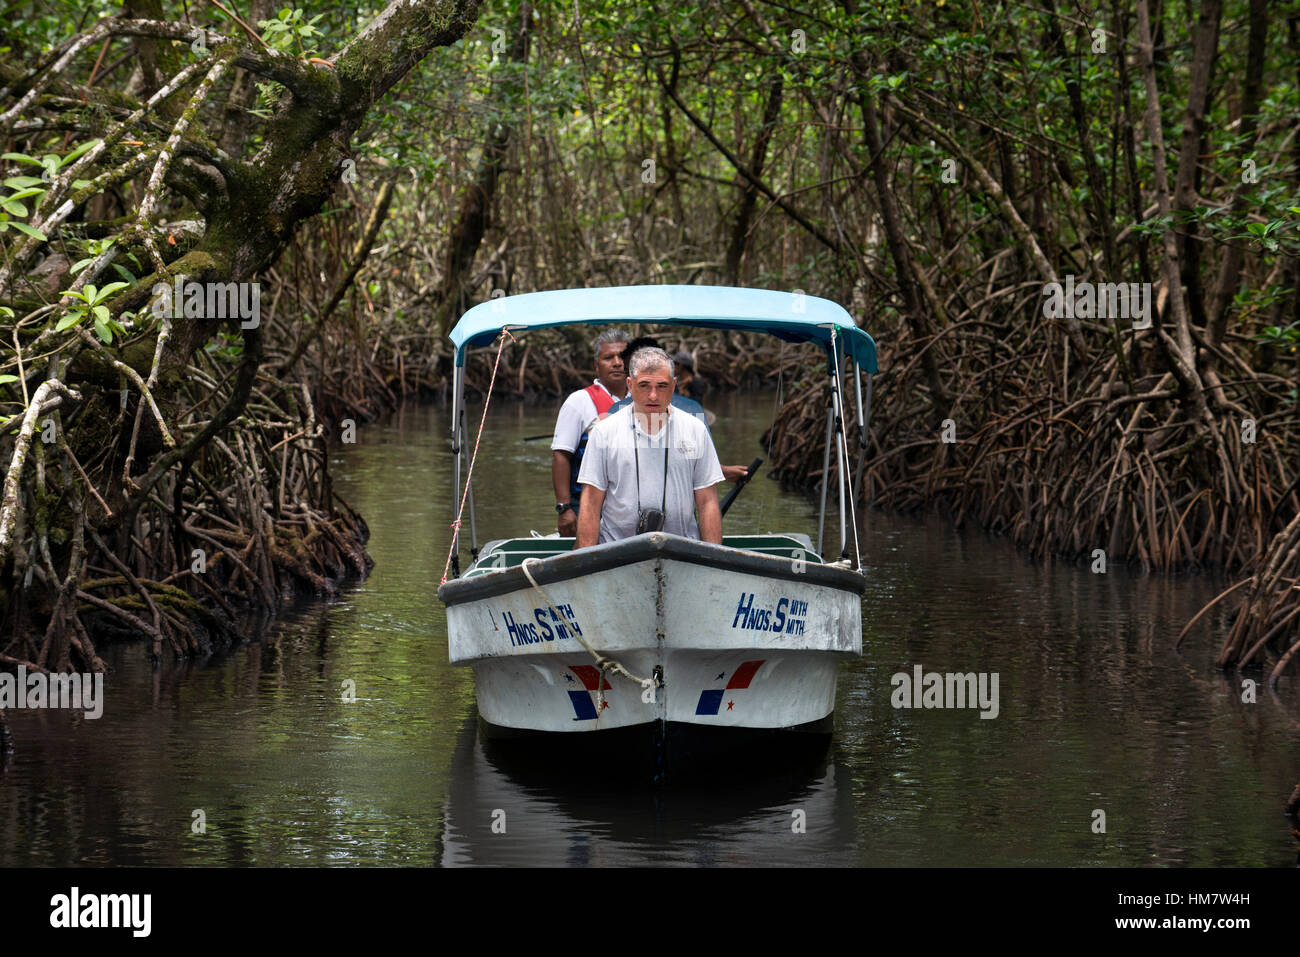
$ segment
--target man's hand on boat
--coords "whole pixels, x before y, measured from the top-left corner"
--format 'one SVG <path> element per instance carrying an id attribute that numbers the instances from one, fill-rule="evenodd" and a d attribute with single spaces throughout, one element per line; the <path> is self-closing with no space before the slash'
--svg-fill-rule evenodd
<path id="1" fill-rule="evenodd" d="M 574 508 L 569 508 L 564 511 L 558 516 L 557 525 L 558 532 L 561 537 L 571 537 L 576 535 L 578 526 L 578 518 Z"/>

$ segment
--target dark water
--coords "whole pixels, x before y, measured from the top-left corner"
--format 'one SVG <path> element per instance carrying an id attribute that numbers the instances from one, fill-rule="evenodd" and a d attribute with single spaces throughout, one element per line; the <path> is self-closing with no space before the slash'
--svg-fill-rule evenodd
<path id="1" fill-rule="evenodd" d="M 1217 578 L 1148 579 L 1113 566 L 1104 576 L 1060 562 L 1031 563 L 1004 541 L 932 521 L 869 513 L 861 520 L 870 587 L 864 601 L 864 657 L 841 667 L 835 737 L 825 760 L 810 769 L 766 768 L 763 779 L 728 778 L 703 789 L 630 789 L 609 784 L 599 766 L 522 767 L 484 749 L 476 733 L 472 672 L 448 666 L 444 614 L 435 594 L 449 541 L 450 483 L 444 408 L 409 408 L 388 424 L 359 428 L 357 445 L 334 453 L 338 489 L 370 521 L 375 572 L 334 604 L 313 603 L 276 622 L 267 636 L 216 660 L 151 669 L 144 645 L 111 648 L 106 713 L 96 722 L 68 712 L 8 712 L 18 751 L 0 776 L 0 865 L 748 864 L 977 865 L 1294 865 L 1296 852 L 1280 809 L 1300 775 L 1296 682 L 1243 704 L 1240 684 L 1211 667 L 1224 619 L 1216 617 L 1176 655 L 1170 648 L 1180 626 L 1223 585 Z M 495 403 L 477 469 L 479 540 L 554 529 L 546 443 L 519 440 L 550 429 L 554 408 Z M 1000 714 L 984 721 L 975 710 L 896 710 L 890 704 L 890 676 L 920 664 L 928 671 L 999 673 Z M 727 531 L 815 531 L 815 503 L 756 479 L 726 518 Z M 713 401 L 722 461 L 747 464 L 774 409 L 771 395 Z M 1105 833 L 1092 832 L 1097 809 L 1105 811 Z M 195 811 L 201 811 L 207 833 L 194 834 Z M 355 704 L 342 699 L 348 681 L 355 684 Z"/>

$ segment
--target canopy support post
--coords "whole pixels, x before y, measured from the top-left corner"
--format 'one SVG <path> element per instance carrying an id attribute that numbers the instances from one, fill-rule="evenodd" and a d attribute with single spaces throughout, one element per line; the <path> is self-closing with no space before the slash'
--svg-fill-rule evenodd
<path id="1" fill-rule="evenodd" d="M 827 421 L 820 501 L 819 526 L 817 553 L 824 561 L 825 555 L 823 548 L 827 499 L 829 480 L 829 469 L 834 423 L 834 407 L 833 398 L 834 392 L 832 388 L 827 404 Z"/>
<path id="2" fill-rule="evenodd" d="M 837 336 L 836 327 L 831 328 L 831 350 L 833 382 L 834 387 L 833 394 L 837 444 L 837 473 L 839 493 L 841 539 L 840 561 L 848 558 L 847 546 L 848 542 L 847 525 L 851 519 L 855 550 L 856 568 L 861 571 L 861 558 L 856 517 L 855 503 L 851 498 L 846 509 L 846 493 L 850 480 L 847 471 L 848 462 L 846 425 L 844 410 L 843 385 L 843 374 L 840 358 L 841 338 Z"/>
<path id="3" fill-rule="evenodd" d="M 840 559 L 847 558 L 847 529 L 846 490 L 848 484 L 847 467 L 847 452 L 843 430 L 839 429 L 836 434 L 837 456 L 837 471 L 839 502 L 840 534 Z"/>
<path id="4" fill-rule="evenodd" d="M 872 381 L 871 373 L 866 374 L 867 384 L 865 407 L 863 397 L 861 368 L 855 360 L 854 369 L 858 418 L 859 442 L 859 454 L 854 474 L 854 486 L 853 497 L 855 502 L 860 500 L 864 464 L 868 439 L 867 426 L 869 422 Z"/>
<path id="5" fill-rule="evenodd" d="M 469 518 L 471 537 L 471 561 L 477 561 L 479 548 L 477 542 L 477 538 L 475 508 L 475 495 L 471 477 L 468 483 L 468 500 Z"/>
<path id="6" fill-rule="evenodd" d="M 460 574 L 459 559 L 459 529 L 455 526 L 457 505 L 460 488 L 461 462 L 463 451 L 464 384 L 465 370 L 463 365 L 453 365 L 453 394 L 451 440 L 451 449 L 453 457 L 453 492 L 451 499 L 453 512 L 452 521 L 451 569 L 453 577 L 458 578 Z"/>

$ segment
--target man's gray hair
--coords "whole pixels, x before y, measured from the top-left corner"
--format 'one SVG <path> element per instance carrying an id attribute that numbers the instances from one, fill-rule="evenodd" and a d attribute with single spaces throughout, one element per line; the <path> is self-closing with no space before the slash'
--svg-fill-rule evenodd
<path id="1" fill-rule="evenodd" d="M 600 352 L 602 347 L 607 344 L 613 343 L 626 344 L 632 339 L 628 333 L 620 329 L 610 329 L 601 333 L 595 341 L 594 350 L 595 357 L 599 358 Z"/>
<path id="2" fill-rule="evenodd" d="M 674 375 L 674 364 L 672 359 L 663 349 L 652 347 L 644 347 L 637 350 L 633 357 L 631 367 L 628 372 L 629 379 L 633 379 L 642 371 L 649 368 L 657 368 L 661 366 L 667 366 L 670 376 Z"/>

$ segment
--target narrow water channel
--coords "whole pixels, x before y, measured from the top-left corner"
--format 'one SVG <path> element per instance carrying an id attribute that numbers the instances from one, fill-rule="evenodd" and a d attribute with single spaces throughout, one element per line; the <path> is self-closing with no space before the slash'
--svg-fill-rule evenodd
<path id="1" fill-rule="evenodd" d="M 337 488 L 370 522 L 375 571 L 333 603 L 309 602 L 277 620 L 263 637 L 216 659 L 151 668 L 145 645 L 112 646 L 105 712 L 98 721 L 70 712 L 8 711 L 17 750 L 0 773 L 0 865 L 365 865 L 556 864 L 1292 866 L 1297 856 L 1281 808 L 1300 776 L 1300 710 L 1294 678 L 1243 703 L 1241 683 L 1212 669 L 1218 636 L 1200 628 L 1178 654 L 1171 647 L 1181 625 L 1224 585 L 1218 576 L 1144 577 L 1116 565 L 1100 576 L 1082 564 L 1029 561 L 1003 540 L 927 519 L 869 513 L 861 517 L 869 586 L 863 602 L 864 656 L 841 667 L 834 739 L 825 760 L 810 770 L 759 769 L 755 776 L 681 790 L 630 789 L 605 782 L 599 765 L 522 770 L 483 747 L 476 730 L 472 671 L 448 665 L 444 611 L 435 594 L 448 549 L 451 485 L 445 407 L 412 405 L 386 423 L 358 428 L 357 443 L 332 454 Z M 551 428 L 555 407 L 494 402 L 476 473 L 479 540 L 554 530 L 548 443 L 521 440 Z M 998 673 L 999 714 L 984 720 L 978 710 L 895 709 L 890 677 L 919 665 L 926 671 Z M 816 502 L 755 479 L 726 518 L 726 531 L 797 531 L 816 536 Z M 724 463 L 745 464 L 761 452 L 758 438 L 773 412 L 773 397 L 716 397 L 714 434 Z M 1105 833 L 1095 833 L 1098 809 L 1105 812 Z"/>

